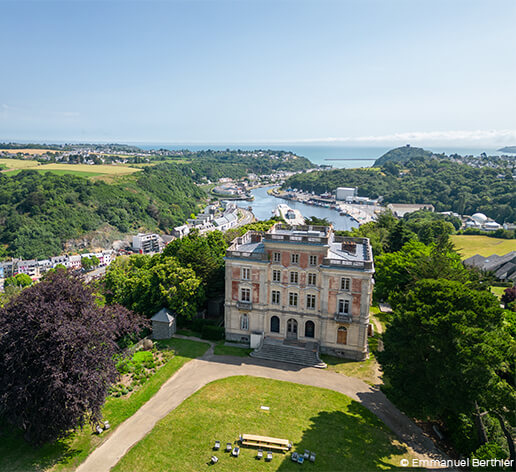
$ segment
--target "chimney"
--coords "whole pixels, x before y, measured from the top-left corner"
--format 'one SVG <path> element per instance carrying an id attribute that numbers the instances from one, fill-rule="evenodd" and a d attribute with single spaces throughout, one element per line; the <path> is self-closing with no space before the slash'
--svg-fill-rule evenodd
<path id="1" fill-rule="evenodd" d="M 259 233 L 251 233 L 251 243 L 256 243 L 261 242 L 262 238 L 262 235 Z"/>
<path id="2" fill-rule="evenodd" d="M 356 243 L 352 241 L 345 241 L 343 242 L 342 243 L 342 250 L 354 255 L 356 254 Z"/>

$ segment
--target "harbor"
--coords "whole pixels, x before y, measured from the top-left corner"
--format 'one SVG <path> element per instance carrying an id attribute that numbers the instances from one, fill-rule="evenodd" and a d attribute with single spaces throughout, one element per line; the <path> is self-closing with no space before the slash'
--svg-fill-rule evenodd
<path id="1" fill-rule="evenodd" d="M 318 218 L 324 218 L 331 222 L 336 230 L 350 230 L 355 227 L 359 226 L 359 222 L 352 217 L 345 214 L 341 215 L 339 208 L 333 208 L 309 204 L 302 201 L 289 200 L 280 196 L 276 197 L 271 193 L 275 186 L 265 186 L 256 188 L 250 191 L 253 197 L 253 202 L 238 202 L 238 206 L 251 210 L 258 220 L 266 220 L 273 216 L 272 211 L 280 204 L 285 204 L 293 210 L 297 210 L 305 218 L 314 216 Z"/>

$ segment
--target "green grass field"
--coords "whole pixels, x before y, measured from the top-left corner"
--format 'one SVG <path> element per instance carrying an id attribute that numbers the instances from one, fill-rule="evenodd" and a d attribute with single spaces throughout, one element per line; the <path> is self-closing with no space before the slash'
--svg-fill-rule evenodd
<path id="1" fill-rule="evenodd" d="M 185 401 L 156 425 L 152 432 L 130 450 L 112 470 L 120 472 L 166 472 L 200 471 L 211 469 L 221 471 L 282 471 L 295 470 L 326 471 L 365 471 L 391 469 L 399 466 L 401 458 L 410 458 L 408 450 L 396 440 L 391 431 L 375 416 L 358 403 L 341 394 L 325 389 L 260 378 L 236 376 L 210 383 Z M 290 454 L 274 453 L 270 463 L 255 459 L 256 448 L 242 448 L 238 458 L 230 457 L 226 452 L 216 452 L 219 462 L 214 466 L 208 465 L 215 440 L 234 443 L 242 433 L 255 434 L 288 439 L 293 443 L 293 450 L 302 452 L 306 449 L 316 452 L 316 462 L 299 465 L 291 461 Z M 271 409 L 267 411 L 259 409 L 263 404 Z"/>
<path id="2" fill-rule="evenodd" d="M 509 252 L 516 250 L 516 239 L 509 240 L 505 239 L 494 238 L 478 235 L 451 235 L 451 240 L 462 257 L 463 260 L 474 255 L 479 254 L 485 257 L 492 255 L 492 254 L 503 255 Z"/>
<path id="3" fill-rule="evenodd" d="M 502 287 L 492 286 L 491 285 L 490 290 L 499 300 L 501 298 L 505 291 L 507 287 Z"/>
<path id="4" fill-rule="evenodd" d="M 328 365 L 328 370 L 332 371 L 351 377 L 359 378 L 360 379 L 371 385 L 375 385 L 379 382 L 376 376 L 377 368 L 377 362 L 375 357 L 375 353 L 377 349 L 378 340 L 380 335 L 376 333 L 374 337 L 369 337 L 369 347 L 370 351 L 369 358 L 363 361 L 359 361 L 344 359 L 337 357 L 326 355 L 320 355 L 321 359 Z"/>
<path id="5" fill-rule="evenodd" d="M 98 165 L 76 164 L 62 164 L 58 163 L 42 164 L 34 160 L 14 159 L 0 159 L 0 165 L 5 168 L 4 172 L 8 175 L 15 175 L 23 170 L 36 170 L 39 172 L 51 172 L 60 175 L 69 174 L 84 177 L 93 177 L 104 176 L 113 177 L 130 175 L 143 169 L 131 167 L 124 165 Z"/>
<path id="6" fill-rule="evenodd" d="M 0 471 L 10 471 L 73 470 L 111 433 L 105 433 L 101 436 L 93 434 L 90 427 L 86 426 L 82 431 L 78 430 L 69 437 L 54 444 L 49 444 L 38 448 L 34 448 L 24 441 L 20 433 L 7 430 L 0 437 Z M 200 356 L 209 348 L 208 344 L 187 340 L 174 339 L 161 342 L 160 346 L 164 348 L 170 347 L 176 350 L 176 355 L 145 383 L 142 388 L 128 396 L 117 397 L 109 397 L 104 406 L 103 411 L 104 418 L 109 421 L 113 430 L 121 423 L 132 415 L 159 390 L 162 384 L 186 363 L 190 360 Z"/>
<path id="7" fill-rule="evenodd" d="M 242 348 L 234 346 L 225 346 L 223 341 L 219 341 L 215 346 L 214 350 L 214 354 L 217 355 L 233 356 L 242 357 L 247 357 L 252 350 L 253 349 Z"/>

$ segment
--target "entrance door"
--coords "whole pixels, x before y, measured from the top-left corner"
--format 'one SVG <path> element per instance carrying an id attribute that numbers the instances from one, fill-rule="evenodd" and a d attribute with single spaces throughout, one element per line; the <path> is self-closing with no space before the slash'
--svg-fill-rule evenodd
<path id="1" fill-rule="evenodd" d="M 287 323 L 287 338 L 290 339 L 297 339 L 298 335 L 298 324 L 296 320 L 294 319 L 289 319 Z"/>
<path id="2" fill-rule="evenodd" d="M 341 326 L 341 327 L 338 328 L 337 343 L 340 344 L 347 344 L 347 330 L 346 328 Z"/>

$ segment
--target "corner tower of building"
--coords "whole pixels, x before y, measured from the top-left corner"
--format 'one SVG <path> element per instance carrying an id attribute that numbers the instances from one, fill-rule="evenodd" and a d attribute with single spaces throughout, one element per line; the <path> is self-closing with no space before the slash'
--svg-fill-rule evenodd
<path id="1" fill-rule="evenodd" d="M 249 232 L 233 241 L 226 254 L 226 270 L 225 319 L 226 339 L 255 345 L 265 337 L 295 341 L 317 343 L 321 352 L 353 359 L 366 359 L 368 352 L 367 338 L 374 269 L 371 247 L 368 238 L 353 238 L 336 236 L 331 227 L 317 226 L 289 226 L 277 224 L 267 232 Z"/>

